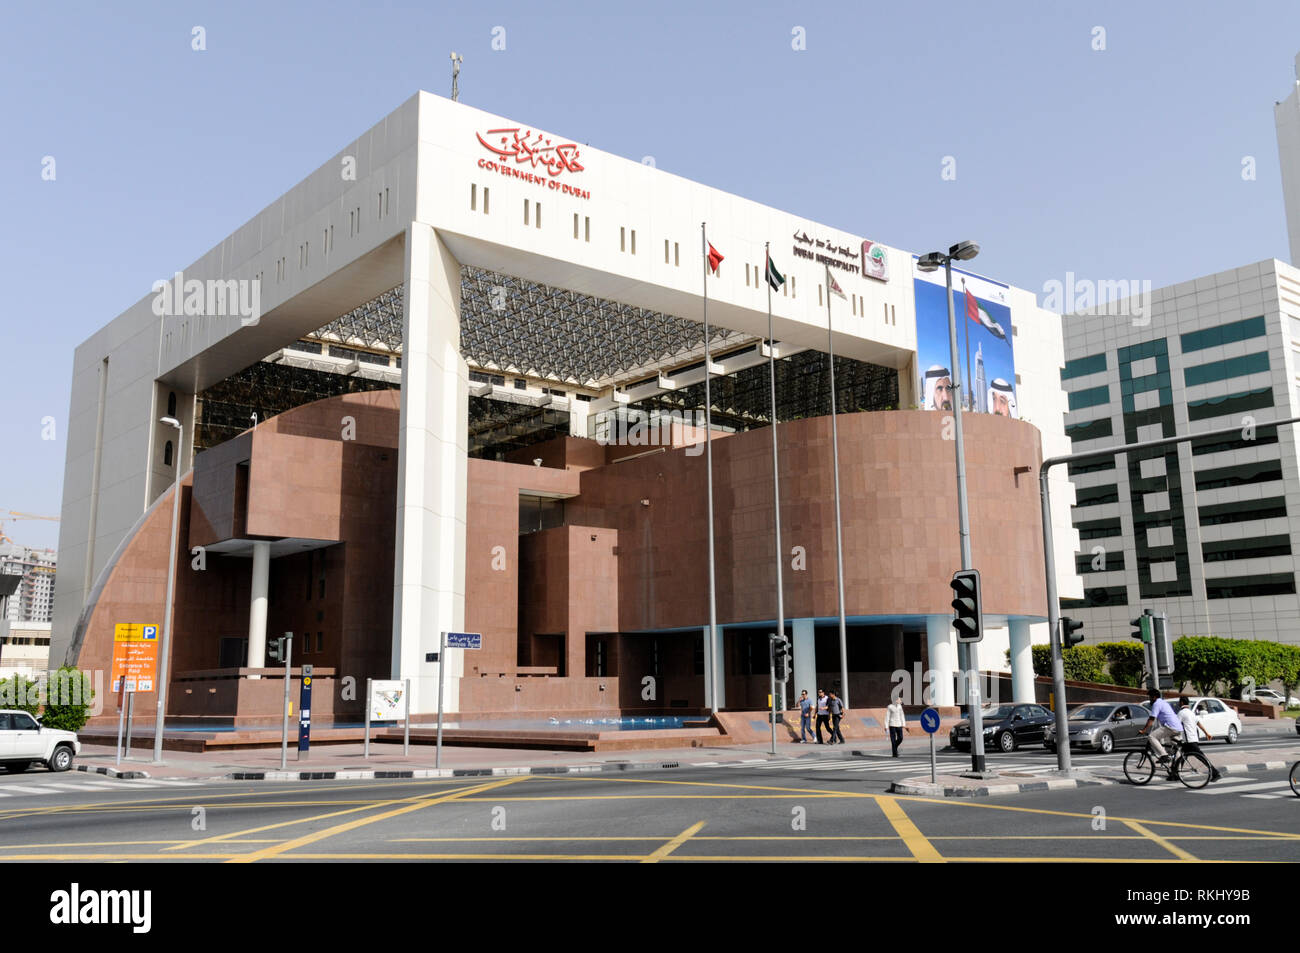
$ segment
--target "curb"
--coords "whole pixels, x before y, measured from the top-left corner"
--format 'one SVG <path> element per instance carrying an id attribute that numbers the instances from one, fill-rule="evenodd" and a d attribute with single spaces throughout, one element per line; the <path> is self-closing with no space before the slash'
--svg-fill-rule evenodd
<path id="1" fill-rule="evenodd" d="M 678 762 L 617 762 L 608 764 L 592 765 L 520 767 L 391 770 L 375 769 L 371 770 L 349 769 L 330 771 L 287 771 L 235 772 L 225 775 L 223 779 L 276 781 L 400 779 L 496 777 L 530 775 L 550 775 L 604 773 L 649 770 L 668 770 L 697 766 Z"/>
<path id="2" fill-rule="evenodd" d="M 1288 768 L 1291 762 L 1285 761 L 1270 761 L 1242 764 L 1227 764 L 1217 766 L 1221 774 L 1240 773 L 1248 773 L 1252 771 L 1263 771 L 1283 769 Z"/>
<path id="3" fill-rule="evenodd" d="M 101 766 L 78 764 L 73 766 L 75 770 L 80 772 L 98 774 L 109 777 L 129 780 L 134 779 L 149 779 L 150 775 L 146 772 L 134 770 L 123 770 Z"/>
<path id="4" fill-rule="evenodd" d="M 1117 781 L 1099 778 L 1090 780 L 1064 778 L 1030 782 L 995 784 L 979 787 L 957 787 L 925 782 L 900 781 L 891 783 L 890 792 L 895 793 L 953 798 L 971 798 L 997 795 L 1073 789 L 1116 784 Z"/>

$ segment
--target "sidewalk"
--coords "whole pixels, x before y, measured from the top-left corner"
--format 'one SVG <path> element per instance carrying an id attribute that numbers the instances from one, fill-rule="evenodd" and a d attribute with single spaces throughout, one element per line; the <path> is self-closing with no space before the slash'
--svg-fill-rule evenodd
<path id="1" fill-rule="evenodd" d="M 280 749 L 248 749 L 192 753 L 164 751 L 163 765 L 151 764 L 152 751 L 133 747 L 132 758 L 115 765 L 115 750 L 112 746 L 83 745 L 75 768 L 108 775 L 174 779 L 292 780 L 342 778 L 440 777 L 671 769 L 694 766 L 705 767 L 772 760 L 769 743 L 600 753 L 454 746 L 443 746 L 440 770 L 435 767 L 435 750 L 431 745 L 412 745 L 409 757 L 402 754 L 402 744 L 371 742 L 369 759 L 364 758 L 364 744 L 334 744 L 314 749 L 299 761 L 297 749 L 291 745 L 284 773 L 280 770 Z M 778 742 L 776 758 L 819 757 L 843 757 L 887 751 L 890 743 L 884 739 L 823 748 L 813 744 Z"/>

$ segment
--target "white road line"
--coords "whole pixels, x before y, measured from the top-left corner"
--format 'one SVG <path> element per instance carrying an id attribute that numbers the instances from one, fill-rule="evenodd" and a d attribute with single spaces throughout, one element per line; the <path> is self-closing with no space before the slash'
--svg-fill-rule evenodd
<path id="1" fill-rule="evenodd" d="M 1274 780 L 1247 784 L 1238 784 L 1229 788 L 1220 788 L 1216 790 L 1216 786 L 1209 786 L 1189 793 L 1204 795 L 1212 795 L 1230 793 L 1238 793 L 1244 791 L 1260 791 L 1270 789 L 1289 787 L 1289 781 L 1285 780 L 1279 781 Z M 1222 780 L 1216 784 L 1222 784 Z"/>
<path id="2" fill-rule="evenodd" d="M 152 779 L 125 779 L 117 783 L 126 785 L 150 787 L 157 786 L 196 786 L 201 782 L 193 781 Z"/>
<path id="3" fill-rule="evenodd" d="M 1276 799 L 1286 797 L 1286 794 L 1243 794 L 1242 797 L 1245 798 L 1270 799 Z"/>
<path id="4" fill-rule="evenodd" d="M 58 791 L 79 791 L 85 786 L 80 783 L 51 783 L 44 783 L 40 786 L 46 790 L 52 789 Z"/>
<path id="5" fill-rule="evenodd" d="M 41 794 L 48 793 L 44 787 L 36 787 L 25 785 L 4 785 L 4 789 L 6 793 L 16 792 L 22 794 Z"/>

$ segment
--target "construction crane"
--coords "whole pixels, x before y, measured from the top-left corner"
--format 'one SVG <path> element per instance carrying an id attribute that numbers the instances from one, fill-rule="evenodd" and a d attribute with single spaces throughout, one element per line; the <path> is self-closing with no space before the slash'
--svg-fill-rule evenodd
<path id="1" fill-rule="evenodd" d="M 5 510 L 6 517 L 0 520 L 0 542 L 7 541 L 11 543 L 15 541 L 4 533 L 4 525 L 5 519 L 16 520 L 37 520 L 52 521 L 56 522 L 60 521 L 60 517 L 56 516 L 45 516 L 25 513 L 9 510 Z"/>

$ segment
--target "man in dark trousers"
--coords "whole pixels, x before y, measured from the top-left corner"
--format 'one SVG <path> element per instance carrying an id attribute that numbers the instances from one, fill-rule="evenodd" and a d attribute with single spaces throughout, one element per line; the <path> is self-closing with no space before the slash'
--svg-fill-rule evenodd
<path id="1" fill-rule="evenodd" d="M 798 704 L 800 711 L 800 743 L 805 743 L 812 739 L 812 701 L 808 696 L 807 690 L 802 690 Z"/>
<path id="2" fill-rule="evenodd" d="M 844 743 L 844 738 L 841 732 L 840 723 L 845 710 L 841 699 L 832 691 L 829 698 L 828 709 L 832 722 L 831 739 L 830 744 Z"/>
<path id="3" fill-rule="evenodd" d="M 830 721 L 828 706 L 829 701 L 824 690 L 818 688 L 816 703 L 816 724 L 817 744 L 824 744 L 822 730 L 825 725 L 829 731 Z"/>

